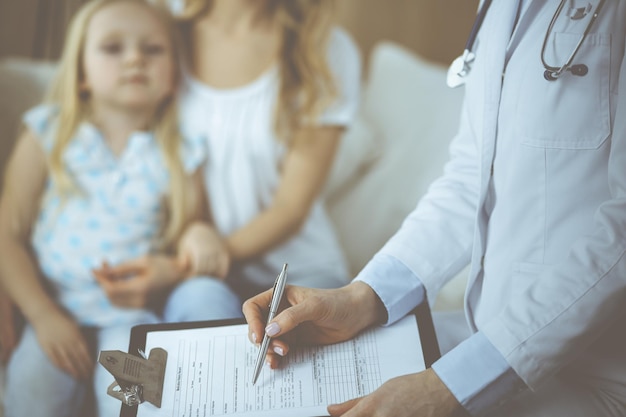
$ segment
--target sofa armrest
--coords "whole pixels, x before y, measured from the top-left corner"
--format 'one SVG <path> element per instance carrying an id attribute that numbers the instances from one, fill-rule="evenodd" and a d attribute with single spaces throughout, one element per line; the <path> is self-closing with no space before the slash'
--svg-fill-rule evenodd
<path id="1" fill-rule="evenodd" d="M 46 61 L 39 61 L 20 58 L 5 58 L 0 61 L 0 174 L 4 173 L 4 167 L 7 161 L 20 128 L 22 114 L 31 107 L 40 102 L 56 68 L 54 63 Z"/>

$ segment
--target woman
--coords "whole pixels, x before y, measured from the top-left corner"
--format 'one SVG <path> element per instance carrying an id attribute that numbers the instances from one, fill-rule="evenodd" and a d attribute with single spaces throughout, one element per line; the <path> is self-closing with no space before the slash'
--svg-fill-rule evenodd
<path id="1" fill-rule="evenodd" d="M 181 94 L 181 119 L 186 129 L 206 136 L 209 158 L 204 174 L 212 223 L 222 235 L 227 251 L 226 256 L 210 256 L 211 246 L 202 243 L 206 225 L 198 223 L 188 229 L 181 250 L 190 261 L 193 271 L 227 276 L 241 297 L 245 298 L 269 287 L 285 262 L 289 263 L 290 283 L 326 288 L 342 286 L 349 278 L 345 261 L 319 196 L 332 163 L 342 132 L 352 119 L 357 108 L 360 78 L 360 62 L 357 49 L 346 33 L 332 26 L 332 2 L 328 0 L 187 0 L 167 3 L 180 20 L 191 57 L 185 84 Z"/>

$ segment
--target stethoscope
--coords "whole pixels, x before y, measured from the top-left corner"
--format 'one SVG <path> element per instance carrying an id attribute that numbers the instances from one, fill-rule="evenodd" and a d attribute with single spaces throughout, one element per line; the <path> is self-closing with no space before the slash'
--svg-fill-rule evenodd
<path id="1" fill-rule="evenodd" d="M 547 63 L 545 59 L 545 52 L 548 41 L 554 25 L 558 19 L 565 5 L 568 0 L 561 0 L 559 5 L 547 29 L 542 46 L 540 57 L 545 70 L 543 75 L 546 80 L 551 81 L 555 81 L 568 70 L 574 75 L 585 76 L 588 72 L 588 67 L 584 64 L 577 64 L 571 65 L 573 60 L 580 48 L 584 40 L 590 31 L 593 24 L 597 18 L 605 0 L 600 0 L 591 17 L 580 39 L 567 60 L 562 66 L 552 66 Z M 471 70 L 471 66 L 475 58 L 475 54 L 472 50 L 478 33 L 481 27 L 492 0 L 485 0 L 479 11 L 476 19 L 473 25 L 462 55 L 456 58 L 449 67 L 447 77 L 447 85 L 452 88 L 460 86 L 465 83 L 465 79 Z M 572 9 L 569 16 L 573 20 L 579 20 L 586 16 L 591 10 L 591 3 L 585 7 Z"/>

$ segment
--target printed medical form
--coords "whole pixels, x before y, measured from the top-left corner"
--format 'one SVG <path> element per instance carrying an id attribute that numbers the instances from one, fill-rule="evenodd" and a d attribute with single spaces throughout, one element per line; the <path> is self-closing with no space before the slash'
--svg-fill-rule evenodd
<path id="1" fill-rule="evenodd" d="M 155 347 L 161 347 L 168 352 L 161 409 L 146 402 L 138 406 L 137 417 L 257 416 L 278 417 L 319 416 L 328 415 L 326 408 L 328 404 L 337 403 L 368 394 L 393 377 L 423 370 L 425 366 L 415 316 L 411 315 L 391 326 L 373 328 L 346 342 L 325 346 L 308 347 L 293 349 L 279 369 L 272 370 L 265 365 L 255 385 L 251 381 L 258 348 L 247 339 L 247 324 L 239 325 L 149 332 L 146 337 L 146 352 Z"/>

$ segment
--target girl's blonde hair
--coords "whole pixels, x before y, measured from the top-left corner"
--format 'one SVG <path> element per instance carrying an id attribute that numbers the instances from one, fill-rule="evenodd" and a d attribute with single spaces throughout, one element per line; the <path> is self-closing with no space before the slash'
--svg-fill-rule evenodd
<path id="1" fill-rule="evenodd" d="M 275 111 L 275 130 L 281 140 L 287 140 L 292 132 L 300 126 L 314 123 L 323 110 L 329 106 L 337 95 L 336 86 L 326 58 L 327 46 L 333 19 L 334 2 L 330 0 L 267 0 L 267 12 L 269 16 L 275 18 L 282 30 L 282 40 L 279 65 L 280 81 L 279 97 Z M 179 17 L 182 21 L 192 21 L 209 12 L 212 5 L 212 0 L 184 0 L 185 7 Z"/>
<path id="2" fill-rule="evenodd" d="M 46 101 L 58 107 L 55 138 L 49 158 L 49 166 L 52 185 L 61 196 L 67 197 L 78 191 L 75 184 L 64 166 L 63 156 L 80 123 L 87 119 L 89 110 L 89 97 L 80 87 L 85 77 L 83 65 L 83 58 L 86 34 L 90 21 L 96 13 L 107 5 L 119 2 L 134 2 L 143 5 L 161 21 L 169 34 L 175 69 L 175 86 L 181 78 L 181 44 L 176 26 L 167 12 L 142 0 L 92 0 L 85 4 L 72 19 L 66 35 L 65 43 L 58 70 L 47 96 Z M 167 200 L 168 208 L 168 219 L 166 227 L 162 231 L 162 245 L 172 245 L 186 224 L 191 205 L 198 196 L 193 195 L 187 184 L 179 153 L 182 140 L 179 130 L 177 109 L 175 97 L 169 97 L 159 108 L 153 119 L 151 128 L 169 170 L 170 178 L 169 195 Z"/>

